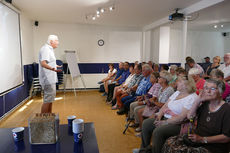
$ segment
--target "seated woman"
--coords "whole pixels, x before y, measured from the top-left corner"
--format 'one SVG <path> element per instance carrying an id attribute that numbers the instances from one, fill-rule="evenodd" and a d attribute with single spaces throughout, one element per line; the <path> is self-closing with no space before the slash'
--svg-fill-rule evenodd
<path id="1" fill-rule="evenodd" d="M 160 72 L 160 76 L 158 79 L 158 83 L 159 83 L 161 87 L 159 92 L 157 96 L 154 96 L 146 102 L 147 104 L 144 108 L 139 110 L 137 113 L 138 119 L 140 124 L 139 124 L 140 126 L 134 131 L 139 132 L 140 132 L 142 128 L 142 123 L 144 118 L 147 118 L 151 116 L 157 112 L 158 112 L 161 107 L 167 102 L 170 96 L 174 93 L 174 89 L 170 86 L 169 87 L 169 83 L 171 79 L 172 78 L 170 73 L 166 71 L 162 71 Z M 137 135 L 138 137 L 138 134 Z"/>
<path id="2" fill-rule="evenodd" d="M 220 57 L 220 56 L 215 56 L 213 59 L 213 63 L 208 67 L 205 73 L 205 76 L 203 77 L 210 77 L 210 74 L 213 69 L 217 69 L 220 65 L 221 58 Z"/>
<path id="3" fill-rule="evenodd" d="M 221 70 L 217 69 L 213 69 L 210 74 L 210 78 L 220 80 L 224 82 L 225 82 L 225 89 L 222 95 L 222 99 L 226 101 L 227 100 L 228 103 L 229 101 L 229 99 L 226 99 L 230 94 L 230 85 L 226 82 L 224 80 L 224 74 Z"/>
<path id="4" fill-rule="evenodd" d="M 149 147 L 152 136 L 152 147 L 150 147 L 150 152 L 155 153 L 160 153 L 164 143 L 165 143 L 166 139 L 172 136 L 178 135 L 180 131 L 181 126 L 180 125 L 183 120 L 187 117 L 187 114 L 191 108 L 193 104 L 193 103 L 197 96 L 195 93 L 196 90 L 194 81 L 191 79 L 187 80 L 187 77 L 179 77 L 177 83 L 177 91 L 169 98 L 167 103 L 161 108 L 154 118 L 150 118 L 143 121 L 142 130 L 142 140 L 141 149 L 136 149 L 132 151 L 135 153 L 139 153 L 146 152 Z"/>
<path id="5" fill-rule="evenodd" d="M 191 153 L 194 151 L 204 153 L 229 153 L 228 147 L 230 142 L 230 105 L 222 100 L 221 96 L 225 89 L 224 82 L 220 81 L 221 80 L 208 79 L 205 84 L 204 89 L 196 99 L 190 111 L 186 117 L 190 118 L 197 115 L 197 126 L 193 134 L 189 134 L 188 139 L 197 147 L 192 147 L 185 144 L 182 136 L 178 136 L 169 138 L 166 142 L 162 151 L 164 153 L 177 153 L 177 149 L 179 153 Z"/>
<path id="6" fill-rule="evenodd" d="M 188 76 L 193 78 L 196 84 L 196 86 L 197 92 L 196 90 L 197 95 L 199 95 L 199 91 L 200 93 L 203 88 L 205 81 L 201 76 L 201 71 L 197 68 L 191 68 L 189 71 Z"/>
<path id="7" fill-rule="evenodd" d="M 158 97 L 161 86 L 158 82 L 159 74 L 158 72 L 153 72 L 150 77 L 150 81 L 152 84 L 152 86 L 146 95 L 142 96 L 141 96 L 137 98 L 138 100 L 134 102 L 130 105 L 130 109 L 129 118 L 131 119 L 135 119 L 135 123 L 130 125 L 132 127 L 137 127 L 139 124 L 139 122 L 137 114 L 138 110 L 139 110 L 145 107 L 146 102 L 150 99 L 157 97 Z"/>
<path id="8" fill-rule="evenodd" d="M 112 80 L 114 78 L 117 72 L 118 71 L 114 68 L 114 64 L 112 63 L 110 63 L 109 65 L 108 63 L 109 69 L 107 77 L 97 83 L 100 84 L 107 82 L 105 81 Z"/>
<path id="9" fill-rule="evenodd" d="M 169 71 L 170 69 L 170 74 L 172 75 L 172 79 L 169 83 L 169 85 L 173 87 L 175 90 L 176 88 L 176 84 L 177 76 L 176 71 L 178 67 L 176 66 L 178 65 L 171 65 Z"/>

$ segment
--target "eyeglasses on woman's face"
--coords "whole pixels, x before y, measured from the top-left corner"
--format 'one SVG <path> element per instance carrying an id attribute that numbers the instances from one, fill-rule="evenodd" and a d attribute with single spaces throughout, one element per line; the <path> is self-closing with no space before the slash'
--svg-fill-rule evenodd
<path id="1" fill-rule="evenodd" d="M 210 87 L 204 86 L 203 90 L 204 89 L 206 91 L 216 92 L 217 90 L 218 89 L 214 87 Z"/>

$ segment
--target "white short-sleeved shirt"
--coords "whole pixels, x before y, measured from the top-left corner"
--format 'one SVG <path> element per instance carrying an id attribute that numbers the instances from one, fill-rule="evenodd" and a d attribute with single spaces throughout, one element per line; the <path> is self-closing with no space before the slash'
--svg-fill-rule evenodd
<path id="1" fill-rule="evenodd" d="M 135 74 L 130 74 L 126 80 L 125 81 L 124 85 L 128 85 L 133 77 L 134 77 Z"/>
<path id="2" fill-rule="evenodd" d="M 47 63 L 50 67 L 55 68 L 56 68 L 56 59 L 54 53 L 53 47 L 47 44 L 46 44 L 40 49 L 39 54 L 39 81 L 42 86 L 46 85 L 55 84 L 57 83 L 57 73 L 54 71 L 49 70 L 41 66 L 41 61 L 47 61 Z"/>
<path id="3" fill-rule="evenodd" d="M 188 110 L 191 109 L 192 106 L 194 102 L 196 97 L 197 97 L 197 94 L 195 93 L 189 95 L 183 98 L 176 100 L 176 99 L 180 92 L 178 91 L 177 91 L 169 98 L 168 107 L 173 113 L 179 115 L 181 112 L 182 114 L 182 109 L 184 108 Z M 164 114 L 164 117 L 169 118 L 173 117 L 169 114 Z"/>
<path id="4" fill-rule="evenodd" d="M 117 69 L 116 71 L 115 67 L 112 72 L 111 72 L 110 68 L 108 72 L 110 75 L 110 73 L 114 74 L 117 73 Z"/>
<path id="5" fill-rule="evenodd" d="M 230 76 L 230 65 L 226 66 L 225 64 L 221 64 L 218 69 L 222 71 L 224 74 L 224 78 L 226 78 Z"/>

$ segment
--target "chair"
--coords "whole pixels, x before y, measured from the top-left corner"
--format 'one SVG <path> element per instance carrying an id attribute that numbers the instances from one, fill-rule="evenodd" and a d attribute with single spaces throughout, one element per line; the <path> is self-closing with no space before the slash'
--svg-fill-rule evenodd
<path id="1" fill-rule="evenodd" d="M 61 72 L 57 72 L 58 83 L 57 81 L 56 85 L 58 90 L 60 88 L 58 87 L 64 83 L 64 74 L 63 67 L 63 62 L 60 60 L 56 60 L 56 64 L 60 66 L 62 66 L 62 67 L 56 69 L 60 69 L 63 71 Z"/>

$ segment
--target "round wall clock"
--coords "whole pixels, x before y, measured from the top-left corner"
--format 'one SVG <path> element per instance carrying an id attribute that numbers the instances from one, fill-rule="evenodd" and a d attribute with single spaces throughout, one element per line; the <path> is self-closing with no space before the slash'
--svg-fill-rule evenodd
<path id="1" fill-rule="evenodd" d="M 98 39 L 98 44 L 99 46 L 103 46 L 104 44 L 104 40 L 100 39 L 99 41 Z"/>

